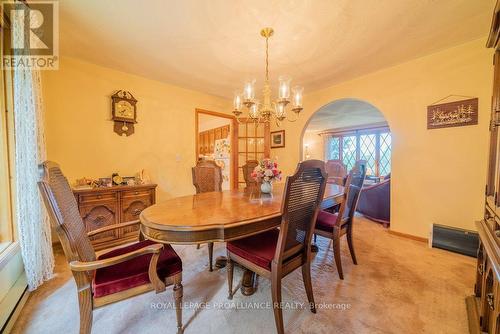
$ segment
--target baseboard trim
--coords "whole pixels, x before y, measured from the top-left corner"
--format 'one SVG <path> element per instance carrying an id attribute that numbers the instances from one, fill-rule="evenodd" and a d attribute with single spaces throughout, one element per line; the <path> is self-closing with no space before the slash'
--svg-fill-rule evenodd
<path id="1" fill-rule="evenodd" d="M 26 288 L 21 297 L 14 308 L 6 322 L 4 326 L 0 331 L 2 333 L 9 334 L 11 331 L 22 310 L 24 307 L 30 295 L 30 292 L 26 286 Z"/>
<path id="2" fill-rule="evenodd" d="M 422 242 L 428 243 L 428 238 L 421 237 L 413 235 L 395 231 L 391 230 L 389 230 L 388 233 L 394 235 L 417 241 Z"/>

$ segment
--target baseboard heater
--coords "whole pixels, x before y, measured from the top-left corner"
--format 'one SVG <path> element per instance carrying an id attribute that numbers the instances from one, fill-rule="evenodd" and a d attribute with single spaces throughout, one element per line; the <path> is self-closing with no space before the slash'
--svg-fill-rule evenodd
<path id="1" fill-rule="evenodd" d="M 431 240 L 432 240 L 432 247 L 438 248 L 473 257 L 477 257 L 477 251 L 479 244 L 478 232 L 457 228 L 437 224 L 433 224 Z"/>

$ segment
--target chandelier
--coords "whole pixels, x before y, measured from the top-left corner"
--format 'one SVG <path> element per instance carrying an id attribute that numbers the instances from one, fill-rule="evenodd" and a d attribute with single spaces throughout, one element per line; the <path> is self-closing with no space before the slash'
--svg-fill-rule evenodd
<path id="1" fill-rule="evenodd" d="M 278 98 L 272 102 L 271 89 L 269 82 L 269 39 L 275 31 L 271 28 L 263 28 L 260 33 L 266 39 L 265 78 L 262 94 L 262 102 L 255 98 L 255 79 L 245 82 L 243 92 L 239 92 L 235 93 L 233 103 L 234 108 L 233 113 L 239 122 L 243 112 L 242 109 L 244 105 L 248 111 L 248 118 L 257 123 L 269 123 L 274 118 L 278 127 L 281 123 L 285 118 L 292 122 L 297 120 L 302 109 L 302 101 L 303 87 L 297 86 L 290 89 L 291 78 L 287 76 L 279 76 Z M 291 102 L 291 110 L 294 116 L 289 118 L 286 111 L 287 107 Z"/>

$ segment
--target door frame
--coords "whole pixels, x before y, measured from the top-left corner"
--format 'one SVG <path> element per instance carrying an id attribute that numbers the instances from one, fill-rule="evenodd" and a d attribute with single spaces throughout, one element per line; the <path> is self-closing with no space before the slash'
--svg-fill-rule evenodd
<path id="1" fill-rule="evenodd" d="M 235 116 L 224 113 L 218 112 L 197 108 L 195 108 L 195 164 L 198 160 L 199 130 L 199 114 L 203 114 L 230 119 L 231 121 L 230 125 L 231 157 L 231 167 L 230 188 L 235 190 L 238 186 L 237 177 L 238 179 L 238 162 L 237 158 L 238 150 L 238 124 L 237 120 Z"/>

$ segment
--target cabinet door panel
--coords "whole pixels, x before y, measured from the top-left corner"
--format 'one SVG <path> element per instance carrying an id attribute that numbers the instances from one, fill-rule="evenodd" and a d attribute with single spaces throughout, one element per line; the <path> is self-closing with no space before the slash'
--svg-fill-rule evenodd
<path id="1" fill-rule="evenodd" d="M 117 214 L 117 208 L 116 203 L 98 203 L 100 204 L 85 205 L 81 206 L 80 209 L 81 216 L 85 225 L 86 232 L 88 232 L 104 227 L 111 225 L 114 225 L 118 223 Z M 118 237 L 117 232 L 115 231 L 108 231 L 95 236 L 91 237 L 91 241 L 98 243 L 105 242 L 112 240 Z"/>
<path id="2" fill-rule="evenodd" d="M 145 196 L 137 196 L 132 198 L 126 199 L 124 198 L 122 202 L 122 222 L 124 223 L 136 220 L 139 220 L 139 216 L 142 211 L 153 203 L 151 201 L 151 197 L 149 194 Z M 127 227 L 120 229 L 120 233 L 122 237 L 126 237 L 130 235 L 137 235 L 139 230 L 139 225 Z"/>
<path id="3" fill-rule="evenodd" d="M 226 126 L 222 128 L 222 137 L 223 139 L 228 137 L 229 133 L 229 126 Z"/>

